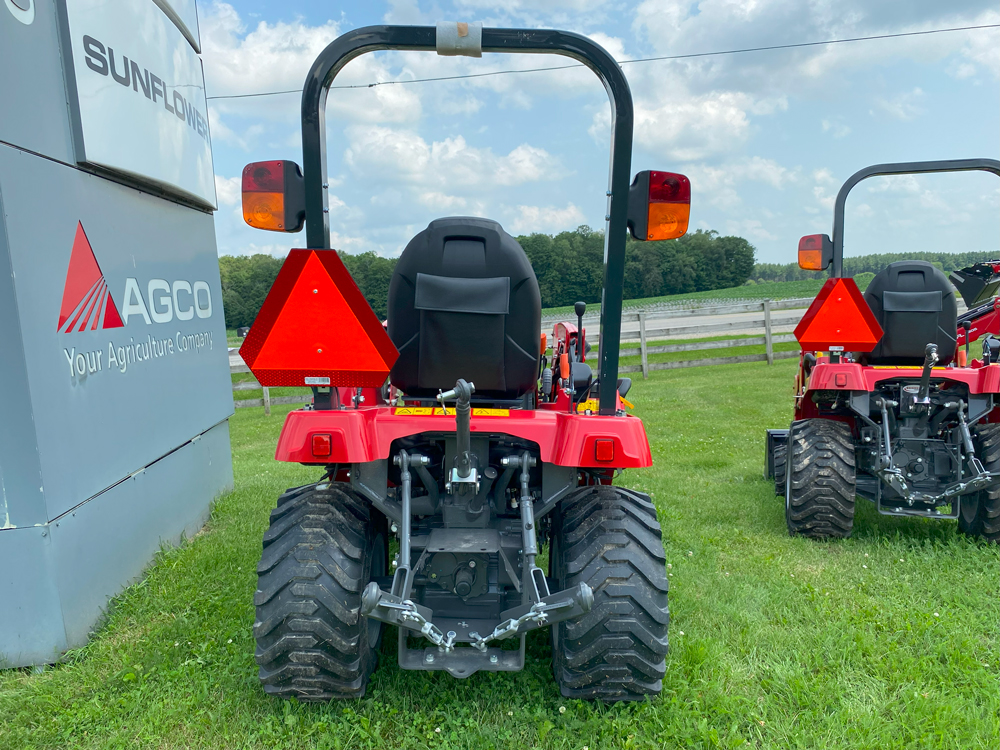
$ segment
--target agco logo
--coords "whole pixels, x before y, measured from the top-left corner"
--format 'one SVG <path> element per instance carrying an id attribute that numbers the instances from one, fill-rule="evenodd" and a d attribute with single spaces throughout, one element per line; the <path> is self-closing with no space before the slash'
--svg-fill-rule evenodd
<path id="1" fill-rule="evenodd" d="M 125 327 L 132 317 L 141 317 L 145 324 L 168 323 L 175 319 L 183 321 L 199 318 L 209 318 L 212 314 L 211 290 L 206 282 L 178 280 L 171 283 L 163 279 L 151 279 L 146 286 L 146 294 L 144 298 L 137 279 L 132 277 L 126 278 L 122 311 L 120 315 L 81 222 L 78 222 L 64 289 L 57 330 L 64 333 Z"/>

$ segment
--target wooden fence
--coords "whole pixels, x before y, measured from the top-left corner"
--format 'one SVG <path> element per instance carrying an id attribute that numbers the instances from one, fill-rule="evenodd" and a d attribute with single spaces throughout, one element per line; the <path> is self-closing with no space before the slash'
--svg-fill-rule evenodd
<path id="1" fill-rule="evenodd" d="M 638 323 L 638 331 L 623 331 L 620 357 L 640 356 L 642 364 L 619 367 L 619 374 L 642 373 L 643 378 L 648 378 L 649 371 L 748 362 L 765 361 L 770 365 L 777 359 L 798 357 L 799 351 L 774 352 L 774 344 L 796 341 L 792 333 L 774 333 L 774 328 L 787 327 L 797 322 L 798 317 L 773 321 L 772 312 L 803 308 L 812 302 L 811 298 L 801 299 L 749 301 L 732 304 L 713 304 L 694 308 L 627 312 L 622 315 L 622 323 Z M 262 398 L 235 400 L 236 408 L 264 406 L 265 415 L 270 415 L 271 405 L 308 403 L 313 399 L 311 394 L 271 397 L 269 389 L 254 381 L 234 383 L 232 391 L 262 390 Z M 733 356 L 708 357 L 649 364 L 648 357 L 653 354 L 730 349 L 736 346 L 765 346 L 765 353 Z M 665 344 L 649 347 L 648 341 L 726 333 L 762 329 L 762 335 L 723 340 Z M 760 311 L 761 315 L 734 321 L 693 325 L 661 326 L 664 320 L 752 313 Z M 250 373 L 245 364 L 231 365 L 231 373 Z M 584 324 L 596 329 L 598 318 L 584 317 Z M 598 341 L 598 334 L 591 334 L 587 339 L 594 344 Z M 651 329 L 646 323 L 650 317 L 657 327 Z M 638 342 L 638 347 L 625 348 L 625 344 Z"/>
<path id="2" fill-rule="evenodd" d="M 657 323 L 665 318 L 701 317 L 761 311 L 761 317 L 721 323 L 712 323 L 693 326 L 683 326 L 648 328 L 646 320 L 648 313 L 642 311 L 623 315 L 623 321 L 638 321 L 638 332 L 623 332 L 622 344 L 638 341 L 639 348 L 620 348 L 619 357 L 640 356 L 642 364 L 619 367 L 619 373 L 641 372 L 644 379 L 648 377 L 649 371 L 747 362 L 766 361 L 769 366 L 777 359 L 798 357 L 798 351 L 774 352 L 774 344 L 796 341 L 792 333 L 775 334 L 773 329 L 796 323 L 798 318 L 782 320 L 775 324 L 772 318 L 773 311 L 798 308 L 812 300 L 762 300 L 764 301 L 665 313 L 656 313 Z M 765 352 L 760 354 L 700 358 L 670 362 L 648 363 L 648 356 L 653 354 L 711 350 L 764 344 Z M 649 347 L 646 341 L 724 333 L 763 328 L 763 335 L 724 340 L 666 344 Z"/>
<path id="3" fill-rule="evenodd" d="M 238 408 L 255 407 L 263 406 L 266 417 L 271 415 L 271 405 L 311 403 L 312 399 L 312 393 L 289 396 L 271 397 L 269 388 L 261 386 L 256 380 L 233 383 L 233 391 L 262 390 L 262 399 L 242 399 L 234 400 L 234 406 Z M 244 373 L 250 373 L 249 369 L 244 363 L 230 366 L 231 374 Z"/>

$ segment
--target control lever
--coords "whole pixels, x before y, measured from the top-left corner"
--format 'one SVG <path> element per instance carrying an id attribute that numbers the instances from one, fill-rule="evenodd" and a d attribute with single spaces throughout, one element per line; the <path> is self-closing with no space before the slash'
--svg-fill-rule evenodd
<path id="1" fill-rule="evenodd" d="M 446 483 L 446 489 L 451 493 L 468 491 L 473 488 L 478 492 L 478 477 L 476 471 L 472 466 L 470 417 L 471 413 L 471 397 L 475 390 L 474 384 L 458 378 L 454 389 L 438 394 L 436 398 L 444 406 L 446 400 L 456 399 L 456 444 L 457 452 L 450 478 Z"/>
<path id="2" fill-rule="evenodd" d="M 923 371 L 921 377 L 920 386 L 916 402 L 922 404 L 929 404 L 929 389 L 931 372 L 934 365 L 939 361 L 938 352 L 938 348 L 936 344 L 931 343 L 926 345 L 925 352 L 925 359 L 923 365 Z"/>
<path id="3" fill-rule="evenodd" d="M 970 336 L 970 332 L 972 325 L 969 320 L 963 320 L 961 324 L 963 329 L 965 333 L 965 353 L 966 355 L 965 359 L 967 365 L 970 362 L 969 357 Z"/>
<path id="4" fill-rule="evenodd" d="M 578 323 L 577 330 L 576 351 L 577 355 L 576 362 L 583 362 L 584 358 L 584 349 L 583 336 L 584 336 L 582 319 L 586 309 L 586 303 L 582 301 L 577 301 L 574 306 L 574 310 L 577 316 Z"/>

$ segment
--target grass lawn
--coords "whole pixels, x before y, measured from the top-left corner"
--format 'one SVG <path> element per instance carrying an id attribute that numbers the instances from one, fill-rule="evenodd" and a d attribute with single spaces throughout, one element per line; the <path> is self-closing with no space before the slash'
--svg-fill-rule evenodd
<path id="1" fill-rule="evenodd" d="M 180 548 L 163 552 L 141 582 L 118 597 L 92 643 L 41 674 L 17 669 L 0 673 L 0 747 L 171 748 L 709 748 L 998 748 L 1000 702 L 998 644 L 1000 552 L 959 536 L 955 523 L 881 517 L 861 501 L 853 539 L 825 544 L 787 537 L 781 503 L 762 476 L 763 428 L 785 424 L 789 418 L 794 360 L 768 367 L 762 363 L 655 372 L 628 394 L 647 425 L 656 467 L 624 474 L 622 482 L 653 494 L 664 527 L 671 585 L 671 650 L 662 697 L 648 703 L 602 706 L 561 699 L 550 675 L 548 633 L 529 636 L 529 664 L 521 674 L 478 674 L 462 682 L 440 673 L 401 672 L 395 664 L 395 638 L 389 638 L 365 700 L 304 706 L 266 697 L 257 684 L 251 632 L 256 563 L 269 510 L 281 489 L 316 478 L 317 472 L 271 460 L 284 408 L 265 420 L 261 409 L 240 409 L 231 421 L 237 491 L 219 500 L 207 529 Z"/>

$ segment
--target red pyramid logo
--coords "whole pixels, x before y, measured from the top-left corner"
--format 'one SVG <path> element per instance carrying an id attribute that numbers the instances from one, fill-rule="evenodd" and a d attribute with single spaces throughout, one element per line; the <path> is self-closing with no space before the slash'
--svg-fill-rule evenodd
<path id="1" fill-rule="evenodd" d="M 314 385 L 379 387 L 384 382 L 398 355 L 397 350 L 355 283 L 335 250 L 292 249 L 284 263 L 240 350 L 243 359 L 261 384 L 269 387 Z"/>
<path id="2" fill-rule="evenodd" d="M 81 222 L 78 223 L 64 289 L 58 325 L 58 331 L 64 332 L 117 328 L 124 326 Z"/>

